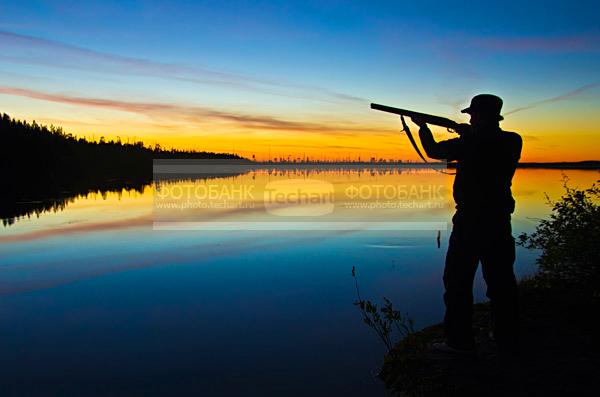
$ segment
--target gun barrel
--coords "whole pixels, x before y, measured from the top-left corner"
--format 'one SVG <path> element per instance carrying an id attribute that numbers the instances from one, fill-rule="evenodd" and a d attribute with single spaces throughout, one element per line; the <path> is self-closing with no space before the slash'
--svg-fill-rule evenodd
<path id="1" fill-rule="evenodd" d="M 396 108 L 384 105 L 373 103 L 371 103 L 371 108 L 375 110 L 401 115 L 408 117 L 417 117 L 423 119 L 426 123 L 444 127 L 447 128 L 454 129 L 459 125 L 454 121 L 443 117 L 422 113 L 404 109 Z"/>

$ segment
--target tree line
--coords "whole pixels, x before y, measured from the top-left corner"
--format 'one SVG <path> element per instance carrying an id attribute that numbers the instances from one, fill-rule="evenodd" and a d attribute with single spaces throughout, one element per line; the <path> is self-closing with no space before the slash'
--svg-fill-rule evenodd
<path id="1" fill-rule="evenodd" d="M 67 133 L 60 127 L 40 125 L 34 121 L 30 122 L 14 119 L 3 113 L 0 118 L 0 142 L 2 142 L 2 154 L 0 158 L 0 167 L 3 179 L 3 193 L 0 198 L 3 219 L 8 213 L 17 214 L 29 213 L 21 207 L 31 204 L 32 200 L 44 200 L 68 197 L 93 191 L 116 190 L 142 186 L 152 181 L 152 159 L 242 159 L 232 154 L 171 149 L 166 150 L 157 145 L 153 147 L 145 146 L 143 142 L 127 143 L 117 140 L 106 140 L 102 137 L 99 141 L 90 140 Z"/>
<path id="2" fill-rule="evenodd" d="M 35 121 L 31 122 L 12 119 L 8 114 L 2 114 L 0 125 L 1 138 L 4 146 L 1 163 L 2 169 L 17 175 L 32 176 L 44 176 L 48 181 L 61 180 L 71 177 L 94 176 L 108 178 L 151 176 L 153 159 L 158 158 L 229 159 L 241 159 L 237 155 L 211 152 L 179 150 L 175 149 L 165 150 L 158 145 L 151 147 L 145 146 L 143 142 L 125 143 L 120 140 L 105 140 L 103 136 L 97 141 L 92 141 L 67 133 L 60 127 L 39 125 Z"/>

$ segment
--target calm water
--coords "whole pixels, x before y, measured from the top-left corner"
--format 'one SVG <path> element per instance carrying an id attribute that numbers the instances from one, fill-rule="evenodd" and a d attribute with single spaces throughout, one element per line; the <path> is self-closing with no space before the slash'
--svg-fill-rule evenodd
<path id="1" fill-rule="evenodd" d="M 434 198 L 435 205 L 388 210 L 361 208 L 335 208 L 321 224 L 350 219 L 362 225 L 351 230 L 164 230 L 154 230 L 152 221 L 169 219 L 179 222 L 202 217 L 202 209 L 157 210 L 154 204 L 159 190 L 189 181 L 147 187 L 141 192 L 127 192 L 78 198 L 58 212 L 47 212 L 0 228 L 0 393 L 57 395 L 92 394 L 128 395 L 161 393 L 173 395 L 238 396 L 386 395 L 383 387 L 371 374 L 381 362 L 385 350 L 372 331 L 362 324 L 360 314 L 352 304 L 356 297 L 350 268 L 356 266 L 363 297 L 380 301 L 384 295 L 412 316 L 418 327 L 440 321 L 443 309 L 441 276 L 449 231 L 441 228 L 441 248 L 436 247 L 437 224 L 449 221 L 453 210 L 450 194 L 452 177 L 428 170 L 405 170 L 389 173 L 347 171 L 297 172 L 293 179 L 317 180 L 334 186 L 336 194 L 362 185 L 437 186 L 444 196 Z M 555 198 L 560 197 L 562 170 L 519 170 L 513 183 L 517 206 L 513 221 L 514 234 L 533 230 L 537 219 L 548 215 L 544 192 Z M 211 212 L 210 221 L 261 223 L 264 219 L 264 205 L 244 210 L 218 209 Z M 262 170 L 222 181 L 227 184 L 264 186 L 291 177 Z M 600 176 L 595 171 L 564 171 L 574 186 L 587 187 Z M 519 249 L 516 270 L 522 276 L 534 271 L 535 253 Z M 381 220 L 415 224 L 430 225 L 419 230 L 373 230 Z M 426 190 L 405 198 L 415 202 L 432 202 Z M 475 294 L 478 301 L 484 298 L 484 287 L 479 274 Z"/>

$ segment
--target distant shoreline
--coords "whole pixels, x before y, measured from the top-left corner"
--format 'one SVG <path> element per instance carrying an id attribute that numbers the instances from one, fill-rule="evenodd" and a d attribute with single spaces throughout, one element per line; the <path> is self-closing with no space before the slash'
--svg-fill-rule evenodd
<path id="1" fill-rule="evenodd" d="M 569 162 L 535 162 L 519 163 L 517 168 L 532 168 L 555 169 L 567 169 L 596 170 L 600 170 L 600 161 L 595 160 L 595 161 L 589 160 L 591 161 Z"/>
<path id="2" fill-rule="evenodd" d="M 365 167 L 375 168 L 396 167 L 405 167 L 409 168 L 416 167 L 456 168 L 456 163 L 434 162 L 399 162 L 394 161 L 382 162 L 335 161 L 312 161 L 290 162 L 255 161 L 250 164 L 254 165 L 272 167 L 297 167 L 316 166 L 320 167 L 324 166 Z M 587 160 L 589 161 L 569 162 L 522 162 L 517 165 L 517 168 L 554 169 L 600 170 L 600 160 Z"/>

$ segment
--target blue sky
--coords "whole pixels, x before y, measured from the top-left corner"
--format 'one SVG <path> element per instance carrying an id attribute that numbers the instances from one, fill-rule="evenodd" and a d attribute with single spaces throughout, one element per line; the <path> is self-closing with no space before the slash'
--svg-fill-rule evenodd
<path id="1" fill-rule="evenodd" d="M 398 122 L 368 110 L 368 102 L 375 101 L 460 118 L 459 111 L 474 93 L 492 92 L 504 97 L 507 111 L 551 98 L 560 98 L 510 116 L 506 121 L 507 128 L 519 129 L 536 140 L 547 133 L 549 142 L 557 142 L 565 128 L 583 138 L 596 132 L 600 101 L 600 5 L 596 2 L 523 2 L 503 3 L 391 2 L 295 1 L 277 2 L 251 1 L 203 2 L 165 1 L 156 2 L 0 1 L 0 85 L 13 91 L 0 93 L 0 110 L 20 117 L 54 121 L 80 133 L 82 129 L 111 135 L 116 121 L 122 128 L 121 135 L 134 135 L 174 145 L 194 146 L 200 136 L 226 149 L 230 140 L 239 141 L 239 131 L 248 130 L 248 146 L 264 148 L 265 142 L 313 144 L 285 129 L 271 136 L 246 120 L 255 117 L 316 124 L 346 131 L 379 129 L 383 137 L 376 147 L 380 149 L 394 142 L 386 137 Z M 90 100 L 77 104 L 72 98 L 85 98 L 178 106 L 177 112 L 152 117 L 135 107 L 90 104 Z M 186 114 L 198 108 L 209 108 L 212 121 L 203 124 L 181 115 L 183 106 Z M 215 112 L 225 112 L 236 117 L 221 119 Z M 218 131 L 219 139 L 212 139 L 208 131 Z M 230 125 L 237 116 L 244 116 L 234 125 Z"/>

